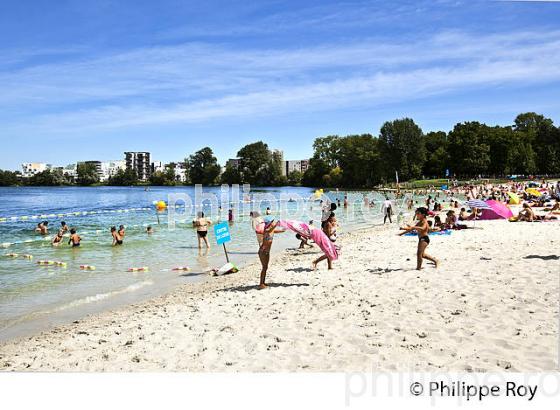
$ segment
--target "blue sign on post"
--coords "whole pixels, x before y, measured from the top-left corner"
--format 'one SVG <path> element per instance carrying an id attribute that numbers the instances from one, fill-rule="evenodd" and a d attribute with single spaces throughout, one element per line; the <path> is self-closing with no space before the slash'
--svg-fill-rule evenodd
<path id="1" fill-rule="evenodd" d="M 221 223 L 214 226 L 214 231 L 216 238 L 216 240 L 218 245 L 222 245 L 226 243 L 231 241 L 231 234 L 230 236 L 229 226 L 227 222 L 223 222 L 225 223 Z"/>
<path id="2" fill-rule="evenodd" d="M 216 241 L 218 245 L 223 245 L 224 250 L 227 262 L 229 263 L 229 256 L 225 244 L 231 241 L 231 235 L 229 230 L 229 226 L 227 222 L 223 222 L 214 226 L 214 230 Z"/>

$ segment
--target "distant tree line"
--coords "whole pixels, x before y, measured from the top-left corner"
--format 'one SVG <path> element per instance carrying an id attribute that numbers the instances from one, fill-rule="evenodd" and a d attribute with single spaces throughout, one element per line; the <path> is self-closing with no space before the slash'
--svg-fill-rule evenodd
<path id="1" fill-rule="evenodd" d="M 555 127 L 552 120 L 532 112 L 518 115 L 512 126 L 491 126 L 477 122 L 467 122 L 456 124 L 450 132 L 438 131 L 425 134 L 412 119 L 406 118 L 387 122 L 381 127 L 379 138 L 368 134 L 344 136 L 329 136 L 316 139 L 314 145 L 314 153 L 308 170 L 304 173 L 302 183 L 307 186 L 344 187 L 350 188 L 371 187 L 383 183 L 395 181 L 397 171 L 402 182 L 421 178 L 439 178 L 449 176 L 466 179 L 479 176 L 488 177 L 504 177 L 508 175 L 560 175 L 560 128 Z"/>
<path id="2" fill-rule="evenodd" d="M 185 158 L 183 162 L 168 164 L 165 169 L 154 172 L 146 184 L 163 186 L 203 184 L 207 186 L 221 184 L 250 184 L 254 186 L 291 186 L 366 188 L 393 181 L 398 171 L 400 181 L 451 176 L 458 178 L 487 177 L 502 177 L 513 174 L 522 175 L 560 175 L 560 129 L 554 125 L 552 120 L 536 113 L 528 112 L 517 116 L 512 126 L 491 126 L 477 122 L 457 123 L 450 132 L 438 131 L 425 133 L 411 118 L 398 119 L 384 123 L 377 137 L 370 134 L 339 136 L 335 135 L 317 138 L 313 144 L 314 152 L 307 170 L 303 173 L 295 171 L 286 176 L 282 173 L 284 164 L 280 154 L 269 149 L 268 145 L 261 141 L 246 145 L 237 152 L 237 165 L 228 163 L 223 172 L 211 148 L 206 147 Z M 100 184 L 99 177 L 93 164 L 81 162 L 77 168 L 77 179 L 72 181 L 59 170 L 48 170 L 24 179 L 18 172 L 0 171 L 0 186 L 25 185 L 35 186 L 86 185 Z M 140 184 L 138 177 L 134 169 L 120 170 L 106 181 L 106 185 L 127 186 Z M 185 169 L 185 181 L 178 181 L 176 167 Z"/>

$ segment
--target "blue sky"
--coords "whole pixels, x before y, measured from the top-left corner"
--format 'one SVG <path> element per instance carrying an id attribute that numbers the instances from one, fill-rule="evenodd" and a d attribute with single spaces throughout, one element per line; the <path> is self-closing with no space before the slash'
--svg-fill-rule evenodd
<path id="1" fill-rule="evenodd" d="M 63 165 L 81 160 L 122 158 L 124 150 L 149 150 L 156 160 L 169 161 L 181 159 L 204 146 L 211 146 L 222 163 L 246 143 L 262 140 L 285 151 L 286 160 L 310 157 L 314 138 L 330 134 L 377 133 L 384 121 L 410 116 L 425 130 L 449 130 L 457 121 L 476 120 L 502 125 L 511 124 L 517 112 L 538 111 L 560 123 L 560 1 L 353 1 L 343 2 L 315 1 L 126 1 L 2 0 L 0 8 L 0 169 L 18 169 L 21 162 L 40 161 Z"/>

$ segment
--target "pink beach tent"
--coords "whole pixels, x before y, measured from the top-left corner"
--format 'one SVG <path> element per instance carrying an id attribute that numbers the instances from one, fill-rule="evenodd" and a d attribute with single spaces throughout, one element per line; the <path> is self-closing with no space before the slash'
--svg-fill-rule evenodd
<path id="1" fill-rule="evenodd" d="M 508 219 L 513 217 L 513 213 L 505 204 L 498 201 L 493 200 L 489 200 L 485 203 L 491 208 L 482 210 L 482 216 L 478 219 L 483 220 Z"/>

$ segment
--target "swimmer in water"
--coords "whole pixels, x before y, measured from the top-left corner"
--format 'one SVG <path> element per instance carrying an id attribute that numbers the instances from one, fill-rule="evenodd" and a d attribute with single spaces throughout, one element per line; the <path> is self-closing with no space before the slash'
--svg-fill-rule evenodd
<path id="1" fill-rule="evenodd" d="M 68 228 L 69 229 L 65 221 L 61 221 L 61 226 L 60 230 L 64 233 L 68 232 Z"/>
<path id="2" fill-rule="evenodd" d="M 122 238 L 126 237 L 125 236 L 125 227 L 124 225 L 120 225 L 119 227 L 118 234 Z"/>
<path id="3" fill-rule="evenodd" d="M 77 232 L 75 228 L 71 228 L 73 229 L 70 229 L 70 240 L 69 238 L 68 244 L 72 246 L 73 247 L 79 247 L 81 242 L 81 238 L 77 233 Z"/>
<path id="4" fill-rule="evenodd" d="M 114 227 L 111 227 L 110 231 L 113 239 L 112 246 L 122 245 L 123 243 L 123 237 L 118 233 L 121 231 L 117 231 L 116 227 L 112 226 Z"/>
<path id="5" fill-rule="evenodd" d="M 35 231 L 41 234 L 42 235 L 47 235 L 48 233 L 48 221 L 43 221 L 39 223 L 36 228 Z"/>
<path id="6" fill-rule="evenodd" d="M 60 230 L 59 230 L 56 236 L 52 239 L 51 244 L 51 245 L 56 247 L 57 246 L 62 243 L 62 241 L 64 233 L 62 229 Z"/>
<path id="7" fill-rule="evenodd" d="M 149 225 L 146 229 L 146 233 L 149 235 L 153 234 L 154 232 L 153 228 L 150 226 Z"/>
<path id="8" fill-rule="evenodd" d="M 434 263 L 436 268 L 440 265 L 437 259 L 425 253 L 426 249 L 430 243 L 429 232 L 430 228 L 427 221 L 428 209 L 424 207 L 421 207 L 416 210 L 416 219 L 418 220 L 417 224 L 413 226 L 409 225 L 401 228 L 402 232 L 398 235 L 403 235 L 409 232 L 416 231 L 419 239 L 417 251 L 417 270 L 421 270 L 424 258 Z"/>

